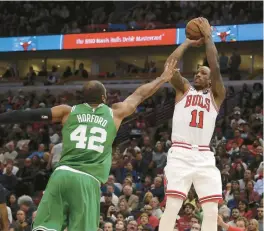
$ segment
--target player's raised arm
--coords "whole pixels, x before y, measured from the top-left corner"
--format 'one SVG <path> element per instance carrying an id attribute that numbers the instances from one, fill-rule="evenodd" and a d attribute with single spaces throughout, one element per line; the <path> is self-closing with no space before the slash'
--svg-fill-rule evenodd
<path id="1" fill-rule="evenodd" d="M 204 39 L 202 38 L 198 40 L 191 40 L 187 38 L 181 45 L 176 48 L 174 52 L 170 55 L 166 61 L 165 65 L 173 59 L 178 61 L 180 60 L 187 49 L 192 46 L 193 47 L 197 47 L 203 44 L 204 40 L 203 42 Z M 183 93 L 188 90 L 189 86 L 189 84 L 188 80 L 182 77 L 180 73 L 176 74 L 178 75 L 174 75 L 170 81 L 171 85 L 177 90 L 182 92 Z"/>
<path id="2" fill-rule="evenodd" d="M 46 108 L 27 110 L 29 111 L 21 110 L 13 111 L 0 114 L 0 124 L 10 124 L 28 122 L 48 121 L 57 122 L 63 122 L 64 118 L 70 113 L 71 109 L 71 107 L 67 105 L 62 105 L 51 108 Z"/>
<path id="3" fill-rule="evenodd" d="M 212 38 L 212 32 L 211 27 L 206 18 L 199 18 L 199 22 L 198 24 L 201 31 L 205 39 L 206 53 L 207 59 L 211 72 L 211 84 L 212 84 L 211 88 L 217 104 L 218 104 L 219 107 L 223 101 L 225 97 L 225 88 L 220 71 L 218 53 Z"/>
<path id="4" fill-rule="evenodd" d="M 164 71 L 161 76 L 152 81 L 137 88 L 135 92 L 127 98 L 123 102 L 114 104 L 112 107 L 114 114 L 116 125 L 118 128 L 124 118 L 130 115 L 135 111 L 139 104 L 143 102 L 146 99 L 153 95 L 162 85 L 170 80 L 174 74 L 178 71 L 175 67 L 176 67 L 176 63 L 177 61 L 172 59 L 171 61 L 167 63 Z"/>

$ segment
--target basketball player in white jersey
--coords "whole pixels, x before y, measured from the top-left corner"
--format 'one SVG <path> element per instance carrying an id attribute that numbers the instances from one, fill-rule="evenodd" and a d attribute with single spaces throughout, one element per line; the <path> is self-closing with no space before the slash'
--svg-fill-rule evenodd
<path id="1" fill-rule="evenodd" d="M 167 183 L 166 188 L 166 193 L 167 199 L 166 208 L 160 222 L 159 231 L 173 231 L 177 215 L 183 203 L 192 184 L 193 184 L 198 195 L 203 211 L 203 216 L 202 231 L 217 231 L 218 202 L 222 197 L 222 189 L 220 171 L 216 168 L 214 154 L 210 151 L 209 144 L 215 127 L 215 123 L 218 111 L 225 97 L 225 89 L 220 72 L 218 60 L 218 54 L 211 35 L 211 28 L 207 20 L 203 18 L 198 18 L 197 22 L 202 33 L 206 49 L 206 55 L 210 68 L 203 66 L 199 67 L 194 77 L 194 83 L 192 87 L 189 82 L 179 74 L 170 81 L 176 90 L 176 101 L 173 119 L 172 134 L 172 146 L 168 153 L 167 164 L 165 168 L 165 174 Z M 178 47 L 168 59 L 167 61 L 174 59 L 179 60 L 187 48 L 194 45 L 199 45 L 195 42 L 188 39 Z"/>

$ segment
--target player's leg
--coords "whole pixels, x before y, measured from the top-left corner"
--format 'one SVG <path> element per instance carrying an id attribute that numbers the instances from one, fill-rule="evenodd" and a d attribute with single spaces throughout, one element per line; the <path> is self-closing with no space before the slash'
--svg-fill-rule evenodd
<path id="1" fill-rule="evenodd" d="M 188 192 L 191 186 L 192 182 L 191 175 L 192 175 L 192 171 L 189 164 L 184 158 L 184 154 L 177 151 L 179 150 L 172 149 L 167 153 L 169 153 L 167 161 L 167 165 L 165 168 L 165 173 L 167 181 L 166 188 L 166 198 L 167 196 L 166 206 L 165 210 L 161 218 L 159 227 L 159 231 L 172 231 L 174 228 L 176 219 Z"/>
<path id="2" fill-rule="evenodd" d="M 219 170 L 215 166 L 215 159 L 212 152 L 208 152 L 204 153 L 200 153 L 202 159 L 200 163 L 203 163 L 203 165 L 197 167 L 197 172 L 193 178 L 193 182 L 194 186 L 199 198 L 199 201 L 202 207 L 203 211 L 203 221 L 201 231 L 217 231 L 217 225 L 218 205 L 218 201 L 222 199 L 222 189 L 221 176 Z"/>
<path id="3" fill-rule="evenodd" d="M 98 229 L 100 216 L 100 183 L 94 178 L 88 175 L 80 173 L 72 173 L 70 177 L 69 176 L 69 181 L 72 181 L 72 187 L 70 191 L 66 195 L 67 200 L 69 204 L 69 220 L 68 231 L 74 231 L 81 230 L 90 231 L 94 231 Z"/>
<path id="4" fill-rule="evenodd" d="M 35 219 L 33 223 L 33 227 L 32 231 L 43 231 L 50 230 L 63 231 L 65 227 L 65 223 L 67 218 L 67 211 L 68 207 L 66 203 L 63 198 L 64 190 L 64 185 L 68 183 L 65 179 L 62 172 L 56 171 L 52 174 L 46 189 L 39 206 L 38 207 L 37 214 Z"/>

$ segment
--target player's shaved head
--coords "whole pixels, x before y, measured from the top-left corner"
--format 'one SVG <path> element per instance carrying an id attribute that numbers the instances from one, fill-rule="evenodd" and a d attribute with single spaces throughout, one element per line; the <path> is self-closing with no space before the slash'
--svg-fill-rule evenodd
<path id="1" fill-rule="evenodd" d="M 197 71 L 194 77 L 194 86 L 196 89 L 197 90 L 202 90 L 210 87 L 211 83 L 211 79 L 210 77 L 211 71 L 209 67 L 205 66 L 200 66 L 197 70 Z"/>
<path id="2" fill-rule="evenodd" d="M 106 99 L 106 89 L 103 84 L 99 81 L 93 80 L 94 81 L 89 81 L 85 83 L 83 87 L 83 91 L 84 101 L 87 103 L 92 104 L 96 104 L 105 103 Z"/>

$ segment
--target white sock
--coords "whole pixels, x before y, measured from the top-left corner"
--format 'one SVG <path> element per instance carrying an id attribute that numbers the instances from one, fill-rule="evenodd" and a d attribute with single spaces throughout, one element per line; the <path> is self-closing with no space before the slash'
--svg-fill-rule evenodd
<path id="1" fill-rule="evenodd" d="M 207 202 L 203 204 L 202 203 L 203 215 L 203 220 L 202 224 L 201 231 L 217 231 L 217 224 L 218 208 L 218 204 L 215 202 Z"/>
<path id="2" fill-rule="evenodd" d="M 179 212 L 182 206 L 183 202 L 184 201 L 178 198 L 168 197 L 167 196 L 166 206 L 165 210 L 161 218 L 159 226 L 159 231 L 173 231 L 174 229 L 176 219 Z"/>

